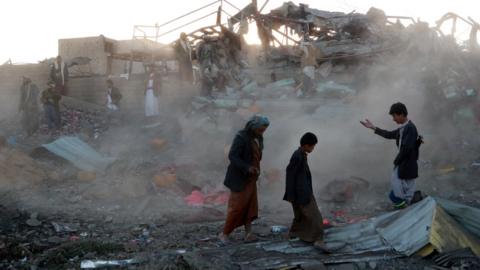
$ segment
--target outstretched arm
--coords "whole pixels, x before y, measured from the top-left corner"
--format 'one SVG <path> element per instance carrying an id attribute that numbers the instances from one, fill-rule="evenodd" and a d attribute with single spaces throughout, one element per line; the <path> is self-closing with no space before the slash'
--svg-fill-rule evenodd
<path id="1" fill-rule="evenodd" d="M 398 130 L 389 131 L 381 129 L 377 127 L 367 119 L 364 120 L 366 121 L 360 121 L 361 124 L 367 128 L 374 130 L 375 134 L 376 134 L 387 139 L 395 139 L 399 136 L 398 135 L 399 130 L 397 129 Z"/>

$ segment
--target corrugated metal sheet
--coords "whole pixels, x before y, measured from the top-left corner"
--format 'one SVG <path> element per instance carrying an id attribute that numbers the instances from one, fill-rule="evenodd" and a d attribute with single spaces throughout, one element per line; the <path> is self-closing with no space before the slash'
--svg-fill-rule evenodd
<path id="1" fill-rule="evenodd" d="M 474 252 L 479 251 L 479 241 L 442 208 L 433 197 L 427 197 L 421 202 L 402 210 L 386 213 L 355 224 L 351 224 L 341 227 L 330 228 L 325 231 L 325 244 L 332 249 L 332 253 L 327 255 L 320 252 L 308 244 L 299 240 L 283 241 L 270 241 L 236 245 L 213 249 L 201 250 L 202 256 L 218 256 L 228 254 L 233 262 L 239 265 L 243 269 L 274 269 L 299 265 L 303 266 L 312 265 L 331 264 L 374 261 L 408 256 L 422 251 L 425 256 L 436 250 L 442 252 L 461 247 L 470 247 Z M 461 206 L 447 203 L 452 211 Z M 476 212 L 477 208 L 469 210 Z"/>
<path id="2" fill-rule="evenodd" d="M 480 238 L 480 209 L 471 207 L 458 203 L 442 199 L 436 198 L 435 199 L 443 209 L 459 223 L 469 231 L 477 237 Z"/>
<path id="3" fill-rule="evenodd" d="M 466 206 L 442 200 L 441 205 L 432 197 L 428 197 L 420 202 L 405 209 L 382 215 L 357 224 L 353 224 L 343 227 L 327 230 L 325 239 L 328 245 L 345 242 L 345 246 L 338 251 L 345 254 L 357 254 L 365 252 L 376 252 L 380 251 L 389 252 L 393 251 L 409 257 L 430 244 L 435 249 L 441 252 L 456 248 L 469 247 L 476 252 L 480 252 L 480 243 L 478 239 L 467 231 L 461 224 L 464 224 L 474 231 L 478 228 L 479 210 Z M 442 204 L 450 210 L 451 216 L 443 209 Z M 455 221 L 455 216 L 461 223 Z"/>
<path id="4" fill-rule="evenodd" d="M 470 248 L 475 254 L 480 256 L 480 240 L 468 231 L 451 217 L 441 206 L 437 205 L 432 224 L 429 243 L 438 251 L 442 253 L 463 248 Z"/>
<path id="5" fill-rule="evenodd" d="M 78 168 L 82 170 L 89 171 L 104 171 L 108 165 L 109 165 L 116 159 L 108 157 L 104 157 L 87 144 L 81 140 L 76 137 L 62 137 L 51 143 L 42 145 L 45 148 L 49 151 L 67 160 L 73 164 Z"/>
<path id="6" fill-rule="evenodd" d="M 393 248 L 386 244 L 384 240 L 376 230 L 378 224 L 382 223 L 392 218 L 395 214 L 395 212 L 390 212 L 379 216 L 371 218 L 363 222 L 348 225 L 341 227 L 330 228 L 325 231 L 325 241 L 329 247 L 334 248 L 338 252 L 348 254 L 360 254 L 366 252 L 388 252 L 393 251 Z M 335 248 L 340 247 L 342 248 Z"/>
<path id="7" fill-rule="evenodd" d="M 409 256 L 421 249 L 429 243 L 430 230 L 434 214 L 436 203 L 434 199 L 429 197 L 420 202 L 411 206 L 404 210 L 397 212 L 394 216 L 378 226 L 377 231 L 383 238 L 390 245 L 397 251 L 407 256 Z"/>

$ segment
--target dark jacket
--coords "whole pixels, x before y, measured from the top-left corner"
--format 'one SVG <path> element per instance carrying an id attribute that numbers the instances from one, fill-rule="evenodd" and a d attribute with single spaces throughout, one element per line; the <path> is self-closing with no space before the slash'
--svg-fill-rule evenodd
<path id="1" fill-rule="evenodd" d="M 122 99 L 122 95 L 117 87 L 112 87 L 111 89 L 110 96 L 112 100 L 112 103 L 118 106 L 119 106 L 120 100 Z"/>
<path id="2" fill-rule="evenodd" d="M 237 132 L 229 152 L 229 156 L 230 164 L 229 164 L 224 182 L 224 185 L 229 188 L 233 192 L 240 192 L 244 190 L 246 184 L 249 177 L 249 169 L 252 164 L 253 154 L 252 144 L 254 139 L 254 137 L 245 130 Z M 263 138 L 258 138 L 260 145 L 260 153 L 263 149 Z"/>
<path id="3" fill-rule="evenodd" d="M 420 139 L 416 127 L 410 120 L 404 127 L 401 145 L 399 145 L 400 141 L 400 128 L 392 131 L 388 131 L 377 128 L 375 129 L 375 133 L 387 139 L 395 139 L 397 147 L 399 147 L 399 152 L 396 157 L 394 161 L 395 167 L 398 167 L 398 174 L 399 178 L 407 180 L 414 179 L 418 177 L 418 166 L 417 161 L 419 157 L 419 153 Z"/>
<path id="4" fill-rule="evenodd" d="M 58 94 L 55 90 L 48 88 L 41 93 L 41 101 L 44 105 L 45 106 L 52 106 L 57 110 L 59 110 L 59 103 L 62 97 L 62 96 Z"/>
<path id="5" fill-rule="evenodd" d="M 308 163 L 306 155 L 300 148 L 294 152 L 286 169 L 286 191 L 283 200 L 285 200 L 294 203 L 292 204 L 307 205 L 309 202 L 313 195 L 312 178 Z"/>

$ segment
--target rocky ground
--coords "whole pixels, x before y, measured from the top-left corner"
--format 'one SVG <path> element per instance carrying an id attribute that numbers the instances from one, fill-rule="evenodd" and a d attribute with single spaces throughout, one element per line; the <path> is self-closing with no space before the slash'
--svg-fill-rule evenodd
<path id="1" fill-rule="evenodd" d="M 221 231 L 226 210 L 225 189 L 222 185 L 227 160 L 225 154 L 235 130 L 241 127 L 242 117 L 238 111 L 216 110 L 173 119 L 163 117 L 147 123 L 137 119 L 112 124 L 97 137 L 84 137 L 89 144 L 102 154 L 115 157 L 115 161 L 107 170 L 92 177 L 80 177 L 79 170 L 70 163 L 37 149 L 39 145 L 56 139 L 50 135 L 40 134 L 28 138 L 18 134 L 14 143 L 10 142 L 0 150 L 2 176 L 0 189 L 0 269 L 78 269 L 89 260 L 133 260 L 120 267 L 128 269 L 248 269 L 242 262 L 276 254 L 251 254 L 254 249 L 242 240 L 242 230 L 235 232 L 233 243 L 225 248 L 215 237 Z M 282 241 L 282 234 L 270 232 L 273 225 L 288 226 L 292 217 L 290 206 L 281 200 L 283 193 L 283 167 L 297 145 L 296 138 L 306 124 L 319 135 L 320 143 L 310 160 L 315 182 L 316 196 L 327 226 L 343 226 L 392 210 L 387 197 L 390 163 L 395 150 L 391 143 L 378 140 L 372 141 L 372 135 L 360 128 L 357 119 L 351 119 L 351 114 L 359 114 L 351 103 L 317 101 L 306 101 L 310 106 L 278 102 L 259 102 L 262 112 L 269 115 L 288 106 L 289 113 L 275 117 L 267 134 L 262 176 L 259 181 L 260 219 L 253 225 L 260 243 Z M 421 170 L 418 188 L 428 195 L 441 197 L 480 208 L 480 183 L 475 180 L 479 168 L 471 165 L 475 160 L 476 148 L 467 146 L 470 141 L 463 139 L 457 149 L 461 154 L 439 157 L 436 148 L 426 143 L 420 162 Z M 413 257 L 358 263 L 326 265 L 327 269 L 431 269 L 439 269 L 431 258 L 422 259 Z M 421 129 L 434 140 L 436 134 L 427 127 Z M 356 136 L 338 136 L 357 129 Z M 199 191 L 203 197 L 199 202 L 193 191 Z M 285 150 L 276 146 L 289 144 Z"/>

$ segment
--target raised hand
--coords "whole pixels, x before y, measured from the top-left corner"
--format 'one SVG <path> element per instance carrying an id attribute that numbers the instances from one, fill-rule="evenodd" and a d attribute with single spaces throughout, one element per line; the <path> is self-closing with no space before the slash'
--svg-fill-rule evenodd
<path id="1" fill-rule="evenodd" d="M 369 121 L 371 120 L 365 119 L 365 121 L 360 121 L 361 124 L 367 128 L 371 129 L 375 129 L 376 128 L 375 125 L 372 125 L 374 124 Z"/>

